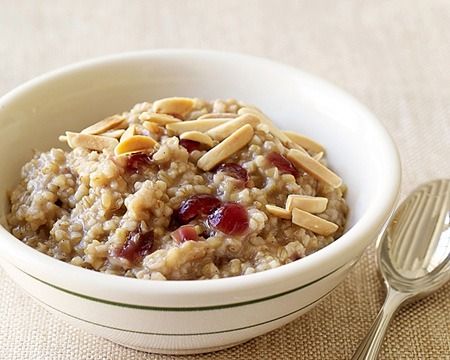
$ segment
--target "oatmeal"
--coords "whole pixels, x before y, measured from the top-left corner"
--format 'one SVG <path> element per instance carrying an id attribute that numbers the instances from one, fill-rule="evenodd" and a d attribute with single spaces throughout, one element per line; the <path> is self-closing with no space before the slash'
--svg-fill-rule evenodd
<path id="1" fill-rule="evenodd" d="M 189 98 L 167 98 L 150 103 L 138 103 L 129 112 L 109 117 L 78 132 L 68 131 L 59 138 L 69 146 L 70 151 L 55 148 L 35 155 L 22 169 L 20 182 L 10 195 L 11 211 L 7 218 L 11 232 L 25 243 L 48 255 L 71 264 L 107 273 L 144 279 L 171 280 L 220 278 L 249 274 L 273 268 L 295 261 L 324 247 L 343 234 L 348 209 L 344 197 L 345 187 L 339 177 L 328 168 L 323 146 L 303 135 L 278 129 L 269 118 L 257 109 L 234 100 L 208 102 Z"/>

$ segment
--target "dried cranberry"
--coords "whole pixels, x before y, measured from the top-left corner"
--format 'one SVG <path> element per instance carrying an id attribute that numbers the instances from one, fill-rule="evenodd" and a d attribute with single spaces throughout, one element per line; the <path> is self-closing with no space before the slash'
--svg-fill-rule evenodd
<path id="1" fill-rule="evenodd" d="M 243 235 L 247 231 L 249 224 L 249 220 L 247 210 L 241 205 L 233 202 L 225 203 L 208 216 L 208 222 L 211 227 L 220 231 L 228 235 Z"/>
<path id="2" fill-rule="evenodd" d="M 248 174 L 246 169 L 245 169 L 240 165 L 236 163 L 224 163 L 226 164 L 221 164 L 218 168 L 217 166 L 216 172 L 222 172 L 229 176 L 230 176 L 245 183 L 248 181 Z"/>
<path id="3" fill-rule="evenodd" d="M 281 173 L 287 173 L 292 175 L 296 177 L 300 174 L 297 170 L 289 160 L 282 155 L 276 152 L 270 152 L 266 157 L 269 162 L 280 170 Z"/>
<path id="4" fill-rule="evenodd" d="M 154 237 L 153 231 L 143 233 L 140 227 L 138 229 L 134 231 L 129 233 L 126 241 L 122 248 L 118 253 L 118 256 L 126 259 L 133 262 L 151 253 Z"/>
<path id="5" fill-rule="evenodd" d="M 191 140 L 185 139 L 181 139 L 178 143 L 182 146 L 190 153 L 195 150 L 199 150 L 201 145 L 199 142 Z"/>
<path id="6" fill-rule="evenodd" d="M 193 241 L 198 240 L 198 235 L 196 230 L 194 226 L 190 225 L 183 225 L 176 230 L 171 233 L 171 237 L 178 243 L 181 243 L 186 241 L 193 240 Z"/>
<path id="7" fill-rule="evenodd" d="M 137 173 L 138 172 L 143 168 L 152 164 L 152 159 L 151 155 L 143 153 L 134 153 L 136 154 L 132 154 L 127 157 L 126 170 L 129 172 L 133 172 Z"/>
<path id="8" fill-rule="evenodd" d="M 215 197 L 211 195 L 203 194 L 198 195 L 194 195 L 187 199 L 182 202 L 177 212 L 177 217 L 180 222 L 185 224 L 199 215 L 208 215 L 217 208 L 221 204 L 220 200 Z"/>

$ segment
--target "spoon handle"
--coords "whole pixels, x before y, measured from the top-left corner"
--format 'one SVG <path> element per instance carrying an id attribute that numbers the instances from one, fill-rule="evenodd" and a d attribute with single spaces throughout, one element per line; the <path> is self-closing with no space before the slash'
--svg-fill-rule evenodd
<path id="1" fill-rule="evenodd" d="M 360 344 L 353 356 L 351 360 L 372 360 L 377 359 L 387 328 L 393 316 L 399 307 L 410 295 L 399 292 L 389 287 L 385 301 L 370 329 L 369 332 Z"/>

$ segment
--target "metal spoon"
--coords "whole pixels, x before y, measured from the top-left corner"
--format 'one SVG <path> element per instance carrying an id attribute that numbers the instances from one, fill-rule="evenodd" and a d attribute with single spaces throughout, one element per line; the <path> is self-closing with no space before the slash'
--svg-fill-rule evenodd
<path id="1" fill-rule="evenodd" d="M 387 292 L 386 299 L 366 337 L 364 338 L 352 359 L 376 359 L 390 321 L 398 308 L 405 303 L 426 296 L 437 289 L 450 279 L 450 179 L 432 181 L 417 188 L 400 206 L 377 241 L 377 256 L 379 269 L 383 277 Z"/>

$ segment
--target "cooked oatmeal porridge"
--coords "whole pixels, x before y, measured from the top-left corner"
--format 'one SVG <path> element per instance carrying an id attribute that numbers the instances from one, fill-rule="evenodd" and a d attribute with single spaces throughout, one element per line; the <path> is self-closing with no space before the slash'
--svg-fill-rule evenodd
<path id="1" fill-rule="evenodd" d="M 25 243 L 48 255 L 71 264 L 103 272 L 144 279 L 171 280 L 220 278 L 255 273 L 295 261 L 324 247 L 342 235 L 346 219 L 345 187 L 339 177 L 326 167 L 325 148 L 308 137 L 289 131 L 281 131 L 258 109 L 234 100 L 208 102 L 189 98 L 167 98 L 150 103 L 138 103 L 128 112 L 106 118 L 78 133 L 69 131 L 60 138 L 71 150 L 55 148 L 35 155 L 22 169 L 20 182 L 10 195 L 11 209 L 8 219 L 11 232 Z"/>

